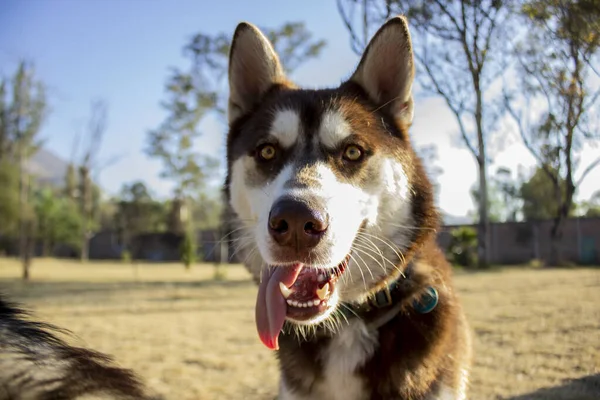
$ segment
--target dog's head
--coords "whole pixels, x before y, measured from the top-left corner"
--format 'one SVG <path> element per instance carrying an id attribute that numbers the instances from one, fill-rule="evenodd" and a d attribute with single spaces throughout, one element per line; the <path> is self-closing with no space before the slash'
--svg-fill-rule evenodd
<path id="1" fill-rule="evenodd" d="M 414 76 L 414 64 L 409 31 L 405 19 L 398 17 L 387 22 L 373 37 L 353 75 L 336 89 L 302 90 L 288 81 L 271 44 L 257 28 L 247 23 L 240 24 L 236 30 L 231 48 L 229 70 L 229 134 L 227 144 L 228 168 L 226 192 L 237 234 L 234 240 L 238 252 L 248 268 L 260 284 L 256 309 L 257 325 L 261 339 L 268 347 L 277 348 L 277 338 L 285 320 L 298 324 L 317 324 L 327 319 L 342 302 L 360 302 L 400 274 L 406 260 L 437 222 L 432 202 L 431 188 L 421 165 L 410 145 L 408 131 L 413 115 L 412 87 Z"/>

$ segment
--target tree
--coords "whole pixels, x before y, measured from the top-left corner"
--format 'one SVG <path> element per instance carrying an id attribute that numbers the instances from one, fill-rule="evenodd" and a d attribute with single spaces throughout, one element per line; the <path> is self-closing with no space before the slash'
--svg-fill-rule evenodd
<path id="1" fill-rule="evenodd" d="M 513 51 L 518 61 L 519 85 L 512 92 L 506 91 L 504 95 L 506 108 L 516 124 L 525 145 L 537 161 L 541 171 L 545 173 L 551 184 L 551 191 L 545 194 L 554 198 L 553 216 L 551 262 L 556 264 L 561 261 L 559 242 L 562 236 L 563 223 L 573 210 L 574 196 L 578 187 L 592 169 L 600 164 L 600 157 L 588 166 L 576 178 L 575 173 L 579 163 L 579 154 L 585 143 L 599 138 L 600 126 L 595 118 L 598 114 L 597 100 L 600 95 L 597 80 L 600 75 L 597 69 L 600 40 L 600 3 L 596 0 L 561 1 L 557 0 L 534 0 L 525 2 L 519 12 L 523 22 L 527 24 L 526 32 Z"/>
<path id="2" fill-rule="evenodd" d="M 45 88 L 42 82 L 36 79 L 34 66 L 30 63 L 23 61 L 18 64 L 17 70 L 12 78 L 0 78 L 0 160 L 7 160 L 11 162 L 16 162 L 22 159 L 25 162 L 30 157 L 37 152 L 41 144 L 38 135 L 47 113 L 46 97 Z"/>
<path id="3" fill-rule="evenodd" d="M 98 99 L 92 102 L 91 107 L 91 112 L 86 132 L 87 134 L 87 146 L 77 167 L 77 173 L 73 162 L 67 171 L 66 191 L 71 196 L 77 196 L 82 220 L 80 235 L 81 239 L 80 250 L 80 258 L 83 263 L 89 259 L 89 241 L 93 235 L 98 226 L 98 215 L 99 189 L 94 185 L 92 177 L 93 170 L 99 170 L 97 155 L 100 150 L 103 137 L 106 129 L 107 119 L 107 103 L 103 100 Z M 78 142 L 79 138 L 75 141 Z"/>
<path id="4" fill-rule="evenodd" d="M 520 172 L 515 180 L 512 175 L 512 171 L 510 169 L 503 167 L 497 168 L 497 170 L 493 180 L 494 185 L 500 193 L 500 198 L 503 205 L 504 215 L 503 220 L 512 222 L 520 220 L 522 216 L 522 200 L 520 196 L 520 189 L 523 179 L 523 178 Z"/>
<path id="5" fill-rule="evenodd" d="M 529 180 L 523 183 L 520 188 L 519 194 L 523 202 L 523 207 L 522 212 L 526 220 L 545 219 L 552 219 L 556 216 L 561 205 L 554 193 L 554 183 L 543 168 L 538 167 Z M 567 187 L 565 180 L 560 179 L 559 186 L 562 197 L 566 193 Z M 572 216 L 576 208 L 573 202 L 567 216 Z"/>
<path id="6" fill-rule="evenodd" d="M 6 160 L 0 160 L 0 192 L 0 236 L 4 238 L 15 237 L 18 230 L 19 220 L 19 168 Z"/>
<path id="7" fill-rule="evenodd" d="M 487 205 L 489 222 L 500 222 L 505 221 L 505 214 L 504 205 L 501 198 L 501 194 L 498 187 L 497 187 L 490 181 L 488 187 Z M 480 207 L 481 197 L 477 185 L 473 185 L 470 191 L 471 197 L 477 211 Z M 469 211 L 469 216 L 471 216 L 474 222 L 478 222 L 478 212 Z"/>
<path id="8" fill-rule="evenodd" d="M 162 161 L 163 165 L 161 176 L 172 181 L 174 185 L 174 196 L 169 225 L 179 233 L 188 235 L 195 230 L 191 225 L 193 218 L 188 217 L 193 213 L 193 200 L 200 198 L 207 189 L 208 180 L 218 165 L 217 159 L 211 156 L 198 154 L 193 145 L 201 134 L 199 126 L 204 117 L 212 113 L 223 117 L 226 109 L 227 90 L 225 78 L 227 74 L 230 36 L 222 33 L 213 36 L 200 33 L 193 36 L 190 41 L 184 48 L 184 55 L 192 62 L 188 70 L 172 69 L 165 88 L 167 99 L 163 105 L 167 112 L 167 117 L 158 128 L 149 132 L 147 154 Z M 265 32 L 281 55 L 283 64 L 289 73 L 308 60 L 318 55 L 325 44 L 323 40 L 313 40 L 312 36 L 302 23 L 286 23 L 277 29 L 266 29 Z"/>
<path id="9" fill-rule="evenodd" d="M 488 213 L 490 222 L 508 222 L 517 221 L 521 215 L 522 202 L 519 194 L 520 186 L 519 182 L 521 178 L 513 179 L 511 170 L 501 167 L 496 170 L 495 175 L 490 176 L 488 190 Z M 480 194 L 476 187 L 471 188 L 471 195 L 476 208 L 479 209 Z M 478 217 L 474 215 L 475 220 Z"/>
<path id="10" fill-rule="evenodd" d="M 215 229 L 219 228 L 221 216 L 223 209 L 221 194 L 217 192 L 216 193 L 206 192 L 207 193 L 202 193 L 195 199 L 193 208 L 192 209 L 192 217 L 194 221 L 197 221 L 197 229 Z"/>
<path id="11" fill-rule="evenodd" d="M 52 253 L 52 248 L 57 244 L 65 244 L 76 247 L 80 246 L 79 238 L 82 222 L 81 215 L 76 205 L 67 198 L 60 195 L 50 188 L 44 188 L 39 190 L 35 191 L 33 198 L 34 209 L 36 218 L 36 236 L 42 243 L 42 252 L 43 256 L 50 256 Z"/>
<path id="12" fill-rule="evenodd" d="M 30 204 L 30 175 L 27 169 L 28 160 L 39 149 L 40 143 L 38 136 L 41 127 L 47 113 L 45 87 L 35 76 L 35 70 L 31 64 L 23 61 L 19 65 L 12 79 L 3 78 L 0 82 L 0 162 L 11 163 L 18 166 L 19 188 L 18 187 L 19 252 L 23 265 L 23 279 L 28 280 L 33 246 L 32 232 L 34 228 Z"/>
<path id="13" fill-rule="evenodd" d="M 120 198 L 116 203 L 117 209 L 114 217 L 116 229 L 120 232 L 125 248 L 132 254 L 136 253 L 132 248 L 135 237 L 141 234 L 148 233 L 163 232 L 166 228 L 167 215 L 163 204 L 153 199 L 144 183 L 139 180 L 130 184 L 124 184 L 121 189 Z"/>
<path id="14" fill-rule="evenodd" d="M 351 36 L 351 45 L 355 52 L 362 53 L 374 29 L 394 14 L 406 14 L 414 31 L 413 40 L 415 57 L 424 74 L 420 74 L 419 82 L 422 93 L 441 96 L 456 118 L 462 139 L 476 160 L 478 167 L 478 191 L 482 200 L 479 204 L 478 217 L 478 262 L 480 267 L 488 265 L 488 233 L 489 229 L 487 174 L 488 152 L 487 143 L 500 113 L 500 107 L 496 104 L 491 86 L 503 72 L 499 56 L 504 41 L 501 29 L 505 26 L 509 13 L 503 1 L 493 0 L 476 1 L 463 0 L 459 1 L 443 0 L 424 1 L 420 0 L 338 0 L 339 12 Z M 359 18 L 355 20 L 356 8 L 360 11 Z"/>

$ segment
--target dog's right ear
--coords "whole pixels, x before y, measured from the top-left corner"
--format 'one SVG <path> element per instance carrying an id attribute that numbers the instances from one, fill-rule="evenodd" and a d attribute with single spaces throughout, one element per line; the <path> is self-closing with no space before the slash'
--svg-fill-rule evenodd
<path id="1" fill-rule="evenodd" d="M 237 26 L 233 38 L 229 58 L 229 82 L 230 90 L 228 108 L 228 119 L 230 124 L 250 110 L 274 84 L 286 82 L 285 74 L 278 57 L 270 42 L 256 26 L 246 22 L 242 22 Z"/>
<path id="2" fill-rule="evenodd" d="M 411 40 L 407 20 L 403 17 L 395 17 L 386 22 L 377 32 L 371 40 L 365 51 L 357 69 L 351 78 L 352 81 L 362 86 L 372 100 L 381 108 L 388 111 L 396 120 L 405 125 L 411 125 L 413 117 L 413 107 L 412 88 L 415 72 Z"/>

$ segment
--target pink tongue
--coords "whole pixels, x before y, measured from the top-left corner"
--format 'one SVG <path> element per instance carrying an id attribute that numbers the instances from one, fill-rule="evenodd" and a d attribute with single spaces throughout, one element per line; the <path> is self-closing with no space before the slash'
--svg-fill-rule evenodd
<path id="1" fill-rule="evenodd" d="M 263 269 L 257 298 L 256 309 L 256 321 L 258 333 L 261 340 L 269 349 L 278 350 L 278 337 L 285 320 L 287 309 L 287 304 L 280 290 L 279 283 L 281 282 L 287 287 L 292 286 L 297 278 L 302 268 L 302 264 L 295 264 L 291 266 L 281 267 L 272 267 L 267 269 Z"/>

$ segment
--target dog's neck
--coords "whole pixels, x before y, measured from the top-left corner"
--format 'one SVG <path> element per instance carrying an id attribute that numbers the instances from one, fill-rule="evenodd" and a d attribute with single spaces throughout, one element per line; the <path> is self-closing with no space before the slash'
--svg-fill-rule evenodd
<path id="1" fill-rule="evenodd" d="M 399 312 L 410 307 L 416 313 L 423 314 L 431 312 L 437 305 L 439 297 L 438 292 L 434 285 L 424 285 L 415 280 L 415 272 L 414 265 L 412 262 L 408 264 L 403 273 L 399 278 L 387 284 L 381 289 L 368 297 L 366 301 L 358 304 L 350 303 L 345 303 L 342 308 L 347 318 L 361 318 L 371 329 L 377 329 L 384 325 L 394 318 Z"/>

